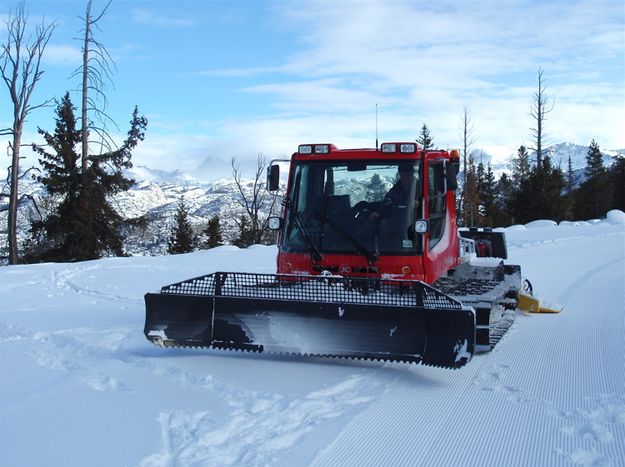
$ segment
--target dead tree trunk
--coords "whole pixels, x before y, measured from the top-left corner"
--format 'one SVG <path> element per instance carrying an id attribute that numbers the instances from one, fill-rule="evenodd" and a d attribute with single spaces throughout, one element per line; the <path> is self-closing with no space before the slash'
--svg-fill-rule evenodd
<path id="1" fill-rule="evenodd" d="M 91 28 L 91 9 L 92 1 L 89 0 L 86 11 L 85 22 L 85 29 L 83 46 L 82 67 L 82 87 L 81 120 L 82 124 L 81 135 L 82 139 L 81 144 L 81 158 L 82 178 L 84 183 L 88 167 L 88 152 L 89 130 L 89 125 L 87 112 L 88 106 L 88 76 L 89 44 Z"/>
<path id="2" fill-rule="evenodd" d="M 105 111 L 106 107 L 105 80 L 111 81 L 111 67 L 113 63 L 111 56 L 103 45 L 93 37 L 93 28 L 98 27 L 98 23 L 105 14 L 111 3 L 110 0 L 97 16 L 92 16 L 92 0 L 88 0 L 84 19 L 84 35 L 82 41 L 82 62 L 72 76 L 80 75 L 81 80 L 81 170 L 83 183 L 86 183 L 89 166 L 89 146 L 91 133 L 98 135 L 100 139 L 101 149 L 104 145 L 109 152 L 115 146 L 106 129 L 106 120 L 111 121 Z M 100 127 L 95 124 L 96 120 L 103 123 Z M 104 101 L 100 106 L 96 101 L 98 100 Z M 90 111 L 94 119 L 89 120 Z"/>
<path id="3" fill-rule="evenodd" d="M 467 213 L 471 212 L 470 199 L 467 194 L 468 154 L 471 146 L 475 141 L 473 137 L 473 126 L 471 120 L 471 114 L 468 106 L 463 106 L 462 125 L 463 157 L 463 188 L 462 188 L 460 204 L 461 209 L 463 226 L 469 225 L 470 220 Z"/>
<path id="4" fill-rule="evenodd" d="M 542 145 L 544 133 L 543 130 L 544 121 L 546 120 L 546 115 L 553 110 L 554 103 L 549 101 L 549 100 L 545 94 L 546 87 L 544 83 L 542 67 L 538 69 L 538 89 L 533 98 L 533 105 L 530 114 L 536 123 L 536 127 L 531 129 L 532 133 L 534 137 L 535 145 L 537 170 L 541 171 L 542 165 Z"/>
<path id="5" fill-rule="evenodd" d="M 47 44 L 56 25 L 54 23 L 47 25 L 43 22 L 37 26 L 33 37 L 26 36 L 27 15 L 22 2 L 17 5 L 16 13 L 6 21 L 7 31 L 7 38 L 6 43 L 2 45 L 2 51 L 0 57 L 0 70 L 3 80 L 8 88 L 13 108 L 13 124 L 11 128 L 1 130 L 0 134 L 12 136 L 11 146 L 10 187 L 8 221 L 9 264 L 16 264 L 18 260 L 17 227 L 17 217 L 19 200 L 20 158 L 21 141 L 25 122 L 29 113 L 38 108 L 47 105 L 49 101 L 36 105 L 30 105 L 30 100 L 36 84 L 44 73 L 40 68 L 41 60 Z"/>

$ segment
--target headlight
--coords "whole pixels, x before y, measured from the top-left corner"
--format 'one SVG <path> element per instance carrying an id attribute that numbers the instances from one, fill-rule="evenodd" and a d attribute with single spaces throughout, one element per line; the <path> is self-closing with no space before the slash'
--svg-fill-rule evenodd
<path id="1" fill-rule="evenodd" d="M 313 150 L 313 146 L 311 145 L 299 145 L 298 150 L 299 153 L 302 154 L 312 154 Z"/>
<path id="2" fill-rule="evenodd" d="M 315 145 L 315 153 L 320 154 L 325 154 L 329 153 L 330 149 L 330 148 L 328 144 L 323 144 L 321 145 Z"/>

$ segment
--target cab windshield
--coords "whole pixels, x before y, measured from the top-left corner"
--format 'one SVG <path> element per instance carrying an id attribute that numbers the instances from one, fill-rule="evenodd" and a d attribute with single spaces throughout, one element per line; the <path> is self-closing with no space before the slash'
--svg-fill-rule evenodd
<path id="1" fill-rule="evenodd" d="M 287 201 L 286 228 L 282 246 L 285 252 L 309 252 L 313 250 L 324 253 L 363 254 L 372 260 L 379 255 L 395 255 L 418 254 L 420 250 L 420 236 L 414 233 L 414 219 L 421 217 L 419 161 L 385 161 L 380 162 L 344 161 L 309 161 L 297 163 L 292 173 L 290 196 Z"/>

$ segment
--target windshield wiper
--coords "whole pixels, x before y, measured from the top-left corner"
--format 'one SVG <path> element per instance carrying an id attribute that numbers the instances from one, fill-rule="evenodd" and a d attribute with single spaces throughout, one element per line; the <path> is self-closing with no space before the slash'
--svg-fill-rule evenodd
<path id="1" fill-rule="evenodd" d="M 295 225 L 300 232 L 303 238 L 306 245 L 308 251 L 311 257 L 312 262 L 315 263 L 322 261 L 322 257 L 319 249 L 315 243 L 312 239 L 308 230 L 302 218 L 302 214 L 300 212 L 296 212 L 294 216 Z"/>
<path id="2" fill-rule="evenodd" d="M 377 255 L 376 255 L 363 245 L 350 234 L 344 230 L 335 222 L 326 215 L 321 213 L 318 213 L 314 215 L 317 219 L 323 222 L 328 225 L 353 246 L 354 246 L 359 253 L 366 257 L 370 264 L 376 262 L 378 259 Z"/>

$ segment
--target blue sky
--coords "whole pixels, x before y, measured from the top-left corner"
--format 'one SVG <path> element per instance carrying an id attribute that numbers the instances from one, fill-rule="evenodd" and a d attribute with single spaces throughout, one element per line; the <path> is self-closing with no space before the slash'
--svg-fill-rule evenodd
<path id="1" fill-rule="evenodd" d="M 567 141 L 587 145 L 593 137 L 603 149 L 625 149 L 625 4 L 622 0 L 560 1 L 410 1 L 340 0 L 243 1 L 231 0 L 181 1 L 113 0 L 97 32 L 97 39 L 107 47 L 117 66 L 108 89 L 109 113 L 118 124 L 120 142 L 135 104 L 149 121 L 146 141 L 135 150 L 134 163 L 166 170 L 179 168 L 206 179 L 229 174 L 230 157 L 253 162 L 259 152 L 270 158 L 288 156 L 302 142 L 331 142 L 341 147 L 372 147 L 375 142 L 375 107 L 378 103 L 380 140 L 414 140 L 422 123 L 428 124 L 436 146 L 461 147 L 461 118 L 464 105 L 471 111 L 475 145 L 501 159 L 511 154 L 522 144 L 531 145 L 532 120 L 529 114 L 537 82 L 537 70 L 542 67 L 549 97 L 555 104 L 545 123 L 546 144 Z M 44 19 L 58 23 L 44 58 L 45 73 L 33 98 L 34 103 L 77 89 L 78 79 L 69 77 L 80 62 L 79 31 L 87 0 L 25 1 L 31 26 Z M 54 109 L 40 109 L 31 115 L 24 138 L 37 139 L 36 128 L 54 129 Z M 7 127 L 11 112 L 5 86 L 0 91 L 0 126 Z M 5 20 L 18 2 L 0 0 L 0 19 Z M 98 13 L 107 3 L 103 0 L 94 0 L 93 10 Z M 0 39 L 7 37 L 3 26 Z"/>

